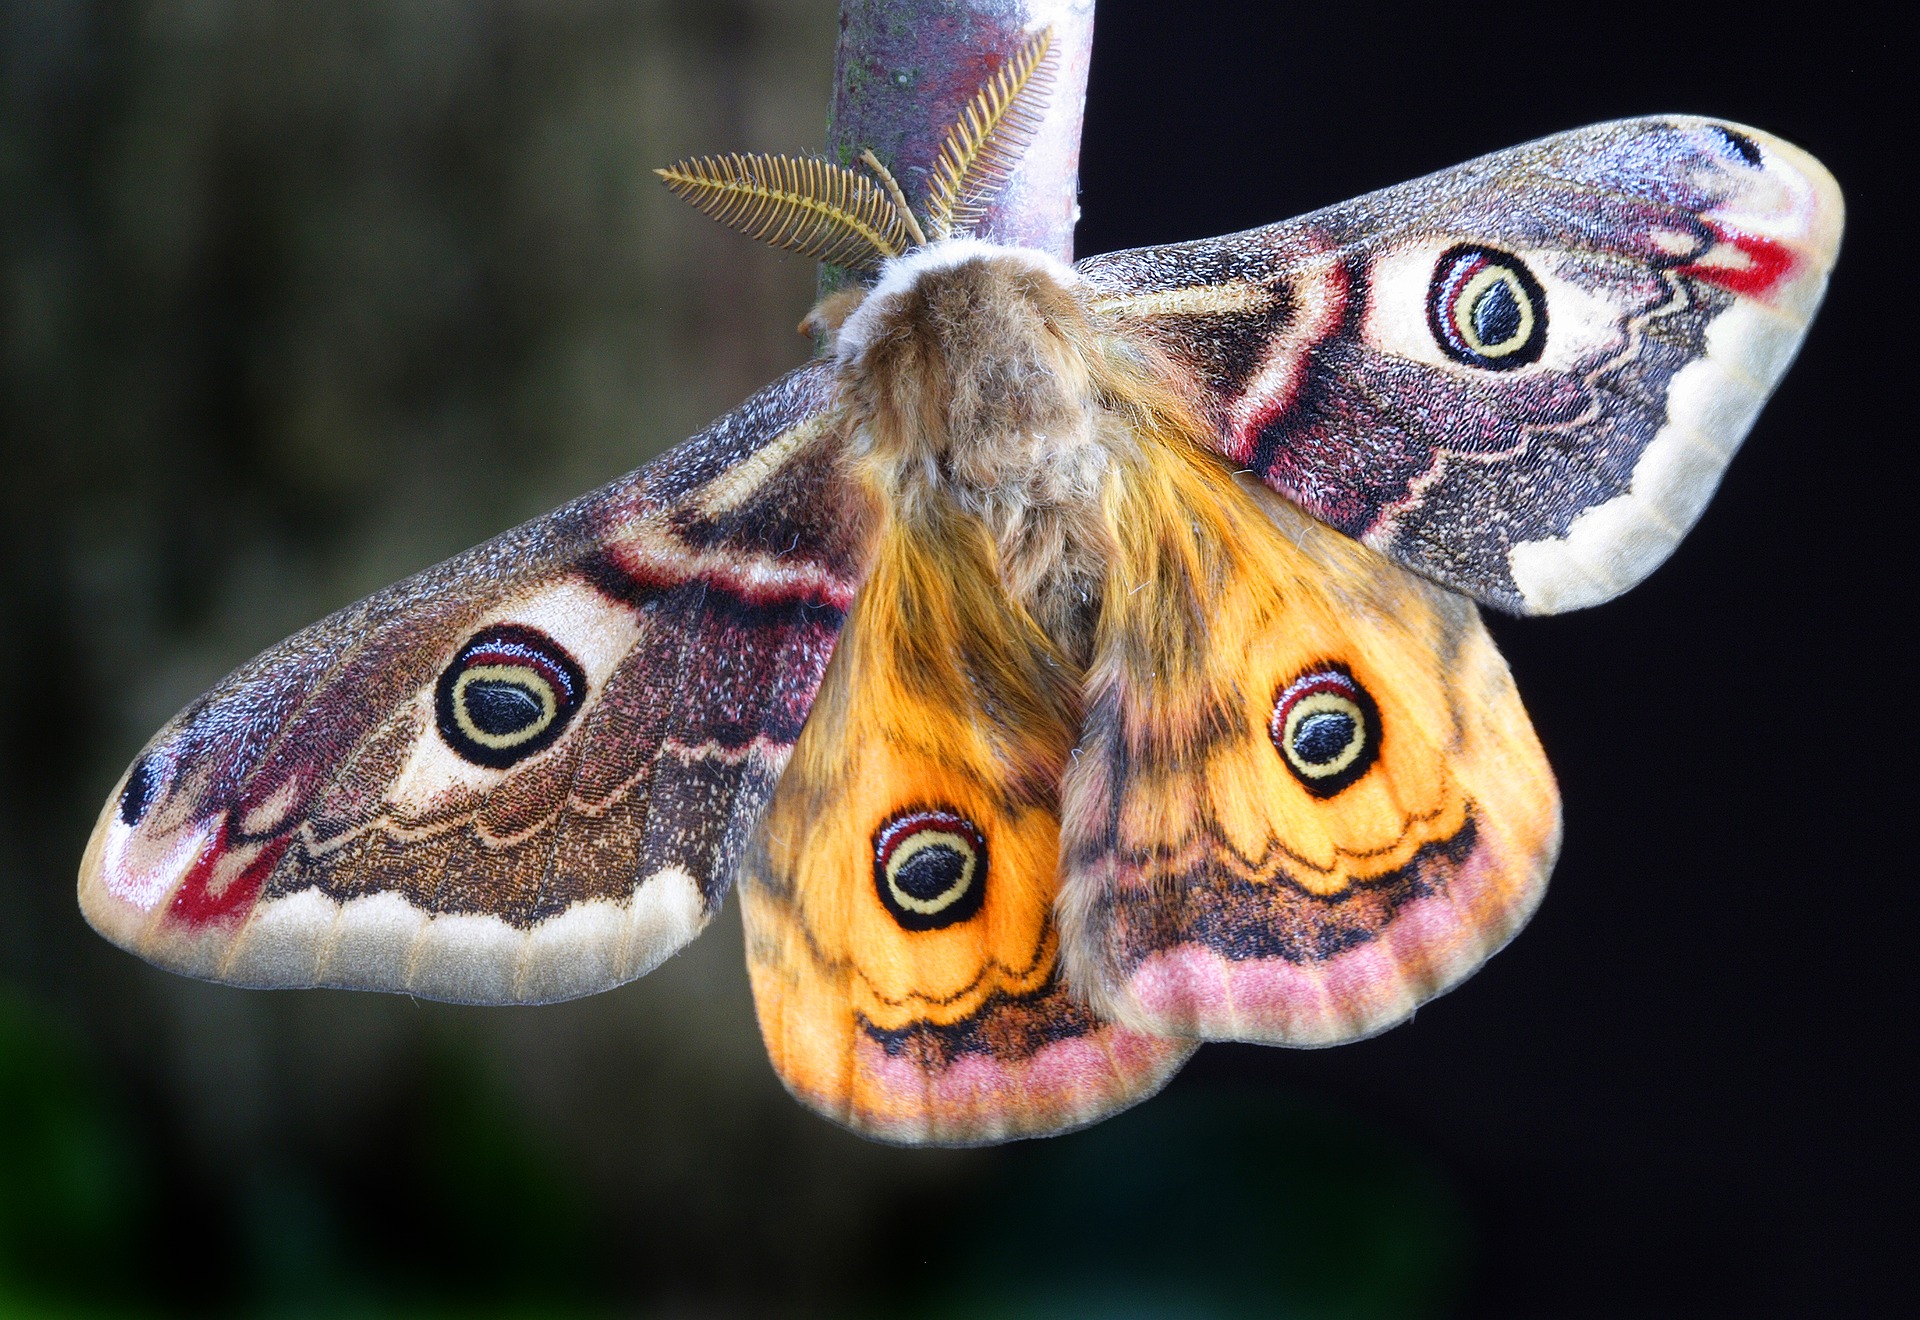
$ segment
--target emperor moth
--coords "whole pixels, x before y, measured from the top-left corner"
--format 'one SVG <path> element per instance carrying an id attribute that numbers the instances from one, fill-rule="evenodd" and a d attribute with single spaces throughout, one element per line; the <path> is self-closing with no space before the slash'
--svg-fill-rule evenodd
<path id="1" fill-rule="evenodd" d="M 1806 331 L 1838 247 L 1842 206 L 1832 178 L 1804 152 L 1754 129 L 1686 116 L 1615 121 L 1548 138 L 1288 222 L 1223 238 L 1063 261 L 972 235 L 982 203 L 1017 158 L 1047 77 L 1045 32 L 996 73 L 955 128 L 917 211 L 885 166 L 738 156 L 683 162 L 667 181 L 723 219 L 866 276 L 808 318 L 824 351 L 652 465 L 310 627 L 240 669 L 159 731 L 112 792 L 81 863 L 81 908 L 100 932 L 164 967 L 244 985 L 373 987 L 472 1003 L 557 1001 L 637 978 L 697 935 L 739 881 L 758 1015 L 777 1071 L 803 1102 L 863 1133 L 898 1142 L 980 1143 L 1070 1129 L 1152 1094 L 1202 1040 L 1325 1045 L 1384 1030 L 1467 976 L 1533 913 L 1559 845 L 1555 782 L 1477 606 L 1543 614 L 1600 602 L 1640 581 L 1686 533 Z"/>

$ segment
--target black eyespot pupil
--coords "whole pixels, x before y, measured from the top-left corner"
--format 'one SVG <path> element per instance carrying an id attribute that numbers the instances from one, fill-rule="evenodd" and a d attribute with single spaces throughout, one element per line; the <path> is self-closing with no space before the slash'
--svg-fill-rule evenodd
<path id="1" fill-rule="evenodd" d="M 883 909 L 900 928 L 913 933 L 947 929 L 973 919 L 982 909 L 989 884 L 988 840 L 971 820 L 950 808 L 929 806 L 900 811 L 882 822 L 872 838 L 875 893 Z"/>
<path id="2" fill-rule="evenodd" d="M 130 827 L 137 825 L 150 805 L 158 790 L 158 777 L 150 760 L 143 757 L 132 768 L 120 799 L 118 814 L 122 823 Z"/>
<path id="3" fill-rule="evenodd" d="M 1475 334 L 1481 343 L 1490 347 L 1502 346 L 1518 335 L 1522 322 L 1522 312 L 1506 280 L 1495 280 L 1474 302 L 1471 313 Z"/>
<path id="4" fill-rule="evenodd" d="M 1345 713 L 1329 711 L 1309 715 L 1300 721 L 1293 742 L 1294 753 L 1303 761 L 1315 765 L 1326 764 L 1336 759 L 1349 748 L 1357 731 L 1354 719 Z"/>
<path id="5" fill-rule="evenodd" d="M 473 680 L 464 688 L 464 699 L 467 715 L 475 727 L 490 735 L 503 737 L 534 726 L 544 715 L 543 704 L 536 695 L 519 685 L 504 680 Z"/>
<path id="6" fill-rule="evenodd" d="M 1463 243 L 1442 253 L 1436 262 L 1427 300 L 1428 325 L 1437 346 L 1455 361 L 1481 370 L 1510 371 L 1538 362 L 1546 349 L 1548 312 L 1545 289 L 1519 256 L 1481 245 Z"/>
<path id="7" fill-rule="evenodd" d="M 543 751 L 561 737 L 582 707 L 588 692 L 587 678 L 579 663 L 554 639 L 529 626 L 502 623 L 481 630 L 470 637 L 441 672 L 434 691 L 435 718 L 441 738 L 453 752 L 471 764 L 506 769 Z"/>
<path id="8" fill-rule="evenodd" d="M 894 883 L 902 893 L 919 902 L 930 902 L 946 895 L 962 880 L 967 859 L 955 849 L 937 844 L 921 848 L 898 869 L 894 877 Z"/>

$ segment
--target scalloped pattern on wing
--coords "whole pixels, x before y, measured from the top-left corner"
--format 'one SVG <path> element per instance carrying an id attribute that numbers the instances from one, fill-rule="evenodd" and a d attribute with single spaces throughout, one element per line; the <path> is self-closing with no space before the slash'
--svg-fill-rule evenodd
<path id="1" fill-rule="evenodd" d="M 1837 252 L 1844 210 L 1833 178 L 1807 153 L 1760 131 L 1702 118 L 1664 117 L 1606 123 L 1534 142 L 1291 221 L 1226 238 L 1111 254 L 1080 263 L 1109 316 L 1158 343 L 1187 373 L 1224 453 L 1316 517 L 1425 575 L 1505 611 L 1545 614 L 1595 604 L 1631 587 L 1665 559 L 1698 518 L 1728 462 L 1799 347 Z"/>
<path id="2" fill-rule="evenodd" d="M 79 897 L 88 920 L 107 937 L 169 969 L 245 985 L 374 987 L 463 1002 L 542 1002 L 595 992 L 642 974 L 696 935 L 724 897 L 750 831 L 798 736 L 865 567 L 868 506 L 841 471 L 829 369 L 810 365 L 782 379 L 690 441 L 634 474 L 329 617 L 255 659 L 180 714 L 140 754 L 103 810 L 82 863 Z"/>
<path id="3" fill-rule="evenodd" d="M 1089 1123 L 1156 1092 L 1194 1046 L 1114 1025 L 1069 994 L 1059 975 L 1060 940 L 1052 908 L 1058 885 L 1059 785 L 1079 707 L 1070 669 L 996 579 L 992 545 L 978 521 L 930 517 L 923 506 L 914 528 L 886 533 L 817 703 L 743 866 L 741 892 L 748 961 L 761 1028 L 773 1064 L 791 1093 L 814 1110 L 865 1135 L 899 1143 L 973 1145 L 1057 1132 Z"/>
<path id="4" fill-rule="evenodd" d="M 1466 977 L 1521 927 L 1540 901 L 1560 836 L 1555 782 L 1507 671 L 1472 604 L 1314 522 L 1252 481 L 1237 486 L 1211 457 L 1147 449 L 1114 514 L 1120 542 L 1088 683 L 1086 722 L 1063 789 L 1061 940 L 1069 984 L 1104 1014 L 1143 1032 L 1294 1045 L 1327 1045 L 1385 1030 Z"/>

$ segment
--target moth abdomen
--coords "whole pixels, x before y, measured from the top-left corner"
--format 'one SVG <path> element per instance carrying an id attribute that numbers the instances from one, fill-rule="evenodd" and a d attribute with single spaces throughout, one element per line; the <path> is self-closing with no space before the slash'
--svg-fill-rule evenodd
<path id="1" fill-rule="evenodd" d="M 1047 255 L 965 239 L 929 245 L 887 265 L 878 284 L 838 330 L 836 353 L 856 459 L 892 515 L 924 527 L 955 518 L 980 525 L 992 541 L 998 580 L 1072 662 L 1084 663 L 1111 543 L 1101 509 L 1116 450 L 1130 443 L 1096 388 L 1103 333 L 1068 267 Z"/>

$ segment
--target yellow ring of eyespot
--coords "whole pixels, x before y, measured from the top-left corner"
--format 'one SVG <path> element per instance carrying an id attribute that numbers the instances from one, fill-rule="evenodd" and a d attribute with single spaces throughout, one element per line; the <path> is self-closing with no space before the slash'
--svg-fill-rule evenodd
<path id="1" fill-rule="evenodd" d="M 1348 698 L 1332 692 L 1320 692 L 1302 698 L 1289 710 L 1282 732 L 1281 744 L 1292 766 L 1301 774 L 1310 778 L 1328 778 L 1339 774 L 1349 768 L 1365 749 L 1368 733 L 1365 716 L 1358 704 Z M 1342 752 L 1330 761 L 1318 763 L 1304 761 L 1294 750 L 1295 737 L 1302 722 L 1311 715 L 1336 712 L 1350 718 L 1354 732 Z"/>
<path id="2" fill-rule="evenodd" d="M 1499 265 L 1490 265 L 1469 279 L 1456 297 L 1450 315 L 1454 328 L 1464 342 L 1476 353 L 1490 359 L 1500 358 L 1523 349 L 1530 341 L 1535 324 L 1536 314 L 1532 299 L 1519 279 L 1511 270 Z M 1494 346 L 1481 341 L 1474 326 L 1472 311 L 1494 282 L 1505 283 L 1520 314 L 1519 323 L 1513 335 Z"/>
<path id="3" fill-rule="evenodd" d="M 978 865 L 978 853 L 971 840 L 950 831 L 927 829 L 916 833 L 898 846 L 887 861 L 885 876 L 890 896 L 901 908 L 923 916 L 934 916 L 957 903 L 973 886 Z M 964 860 L 960 877 L 954 884 L 932 899 L 919 899 L 903 891 L 897 883 L 898 873 L 914 855 L 931 846 L 944 846 L 958 853 Z"/>
<path id="4" fill-rule="evenodd" d="M 558 713 L 559 699 L 551 684 L 539 671 L 529 666 L 496 664 L 475 666 L 460 673 L 454 684 L 451 705 L 455 722 L 461 733 L 480 746 L 495 750 L 506 750 L 520 745 L 538 736 L 551 726 Z M 476 725 L 467 711 L 466 688 L 475 681 L 504 682 L 531 692 L 541 703 L 541 715 L 525 728 L 502 734 L 489 733 Z"/>

